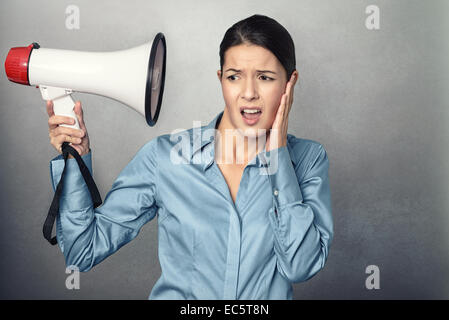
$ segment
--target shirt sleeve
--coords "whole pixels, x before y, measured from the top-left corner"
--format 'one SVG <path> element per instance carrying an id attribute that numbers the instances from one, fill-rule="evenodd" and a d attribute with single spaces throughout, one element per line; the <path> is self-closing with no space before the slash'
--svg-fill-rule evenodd
<path id="1" fill-rule="evenodd" d="M 273 206 L 269 212 L 269 218 L 275 237 L 275 244 L 274 248 L 277 259 L 277 267 L 282 276 L 294 283 L 306 281 L 323 268 L 326 261 L 333 236 L 333 225 L 331 209 L 331 200 L 328 173 L 329 163 L 326 151 L 321 145 L 317 145 L 313 152 L 310 163 L 302 181 L 298 182 L 300 174 L 298 167 L 294 169 L 287 146 L 276 149 L 277 155 L 277 163 L 272 173 L 268 175 L 272 188 Z M 270 166 L 274 162 L 270 161 Z"/>
<path id="2" fill-rule="evenodd" d="M 94 209 L 91 197 L 75 159 L 68 159 L 60 202 L 59 214 L 56 220 L 56 235 L 59 246 L 64 255 L 67 266 L 76 266 L 81 271 L 87 271 L 136 237 L 143 225 L 155 217 L 157 210 L 156 200 L 157 168 L 156 157 L 157 139 L 153 139 L 141 148 L 135 156 L 119 175 L 113 184 L 102 205 Z M 65 163 L 61 155 L 50 161 L 50 170 L 53 189 L 55 189 L 60 179 Z M 92 175 L 92 166 L 91 153 L 82 157 Z"/>

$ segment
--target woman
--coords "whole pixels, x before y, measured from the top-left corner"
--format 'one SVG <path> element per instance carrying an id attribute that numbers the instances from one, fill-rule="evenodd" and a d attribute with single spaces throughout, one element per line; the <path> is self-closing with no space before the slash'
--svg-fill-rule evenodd
<path id="1" fill-rule="evenodd" d="M 94 210 L 90 196 L 73 158 L 68 161 L 56 230 L 58 242 L 68 265 L 75 265 L 82 271 L 87 271 L 136 237 L 142 226 L 158 214 L 158 251 L 162 273 L 150 294 L 149 299 L 292 299 L 292 284 L 309 279 L 324 267 L 333 235 L 327 153 L 320 143 L 287 134 L 288 116 L 293 100 L 293 89 L 298 76 L 295 66 L 294 44 L 287 30 L 274 20 L 265 16 L 255 15 L 234 24 L 226 33 L 220 47 L 220 69 L 217 73 L 223 92 L 226 107 L 207 126 L 186 130 L 176 135 L 162 135 L 148 142 L 122 171 L 107 195 L 103 205 Z M 77 130 L 58 125 L 71 122 L 68 118 L 54 115 L 50 100 L 47 105 L 51 143 L 60 152 L 62 142 L 68 141 L 80 154 L 91 171 L 91 155 L 80 101 L 75 106 L 81 129 Z M 59 156 L 51 161 L 51 171 L 54 188 L 59 181 L 63 165 L 63 159 Z"/>

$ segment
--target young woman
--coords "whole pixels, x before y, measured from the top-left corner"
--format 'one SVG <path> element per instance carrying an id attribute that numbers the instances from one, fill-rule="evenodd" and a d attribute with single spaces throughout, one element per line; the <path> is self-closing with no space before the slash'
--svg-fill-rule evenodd
<path id="1" fill-rule="evenodd" d="M 74 159 L 68 160 L 56 229 L 57 239 L 68 265 L 75 265 L 82 271 L 87 271 L 136 237 L 143 225 L 158 215 L 158 252 L 162 273 L 150 294 L 149 299 L 292 299 L 292 284 L 310 279 L 325 265 L 333 235 L 333 226 L 328 174 L 329 161 L 326 152 L 320 143 L 287 134 L 289 111 L 293 102 L 293 88 L 299 75 L 295 68 L 295 51 L 293 42 L 287 30 L 274 20 L 266 16 L 254 15 L 235 24 L 227 31 L 220 46 L 220 69 L 217 73 L 223 92 L 225 107 L 208 125 L 183 131 L 175 136 L 166 134 L 149 141 L 123 170 L 108 193 L 103 204 L 94 210 L 90 195 Z M 58 125 L 71 122 L 68 118 L 54 115 L 51 101 L 47 101 L 51 143 L 59 152 L 63 142 L 68 141 L 80 154 L 91 171 L 91 153 L 80 101 L 75 106 L 81 130 L 67 128 Z M 54 189 L 60 179 L 63 163 L 61 155 L 51 161 L 51 175 Z M 180 147 L 179 136 L 183 142 Z"/>

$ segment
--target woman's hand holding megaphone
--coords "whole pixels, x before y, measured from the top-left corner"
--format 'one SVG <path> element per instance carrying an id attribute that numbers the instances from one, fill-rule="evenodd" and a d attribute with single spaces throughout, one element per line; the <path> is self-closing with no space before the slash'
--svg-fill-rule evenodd
<path id="1" fill-rule="evenodd" d="M 68 116 L 54 115 L 53 104 L 52 100 L 48 100 L 46 106 L 47 112 L 49 116 L 48 122 L 50 142 L 59 153 L 62 153 L 62 144 L 65 142 L 69 142 L 70 146 L 77 150 L 80 156 L 87 154 L 90 150 L 88 133 L 83 120 L 83 112 L 80 100 L 75 103 L 74 111 L 77 116 L 80 127 L 80 129 L 77 129 L 61 126 L 61 124 L 66 124 L 73 125 L 76 121 Z M 69 158 L 73 158 L 73 156 L 69 154 Z"/>

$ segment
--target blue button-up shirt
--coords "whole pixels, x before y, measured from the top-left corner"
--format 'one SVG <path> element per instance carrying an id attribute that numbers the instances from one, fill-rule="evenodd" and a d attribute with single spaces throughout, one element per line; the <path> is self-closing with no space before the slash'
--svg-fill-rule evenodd
<path id="1" fill-rule="evenodd" d="M 90 195 L 74 159 L 68 160 L 56 229 L 58 243 L 64 255 L 67 266 L 76 266 L 82 271 L 87 271 L 136 237 L 143 225 L 157 216 L 158 230 L 158 247 L 161 275 L 151 291 L 149 299 L 292 299 L 292 283 L 302 282 L 314 276 L 325 265 L 333 235 L 333 226 L 328 174 L 329 161 L 326 152 L 320 143 L 288 134 L 286 146 L 258 153 L 244 168 L 235 202 L 232 198 L 225 180 L 214 158 L 215 137 L 213 133 L 222 116 L 222 111 L 208 125 L 154 138 L 142 147 L 117 178 L 102 205 L 94 209 Z M 59 181 L 64 165 L 63 159 L 59 155 L 49 163 L 54 190 Z M 82 157 L 92 173 L 91 152 Z"/>

